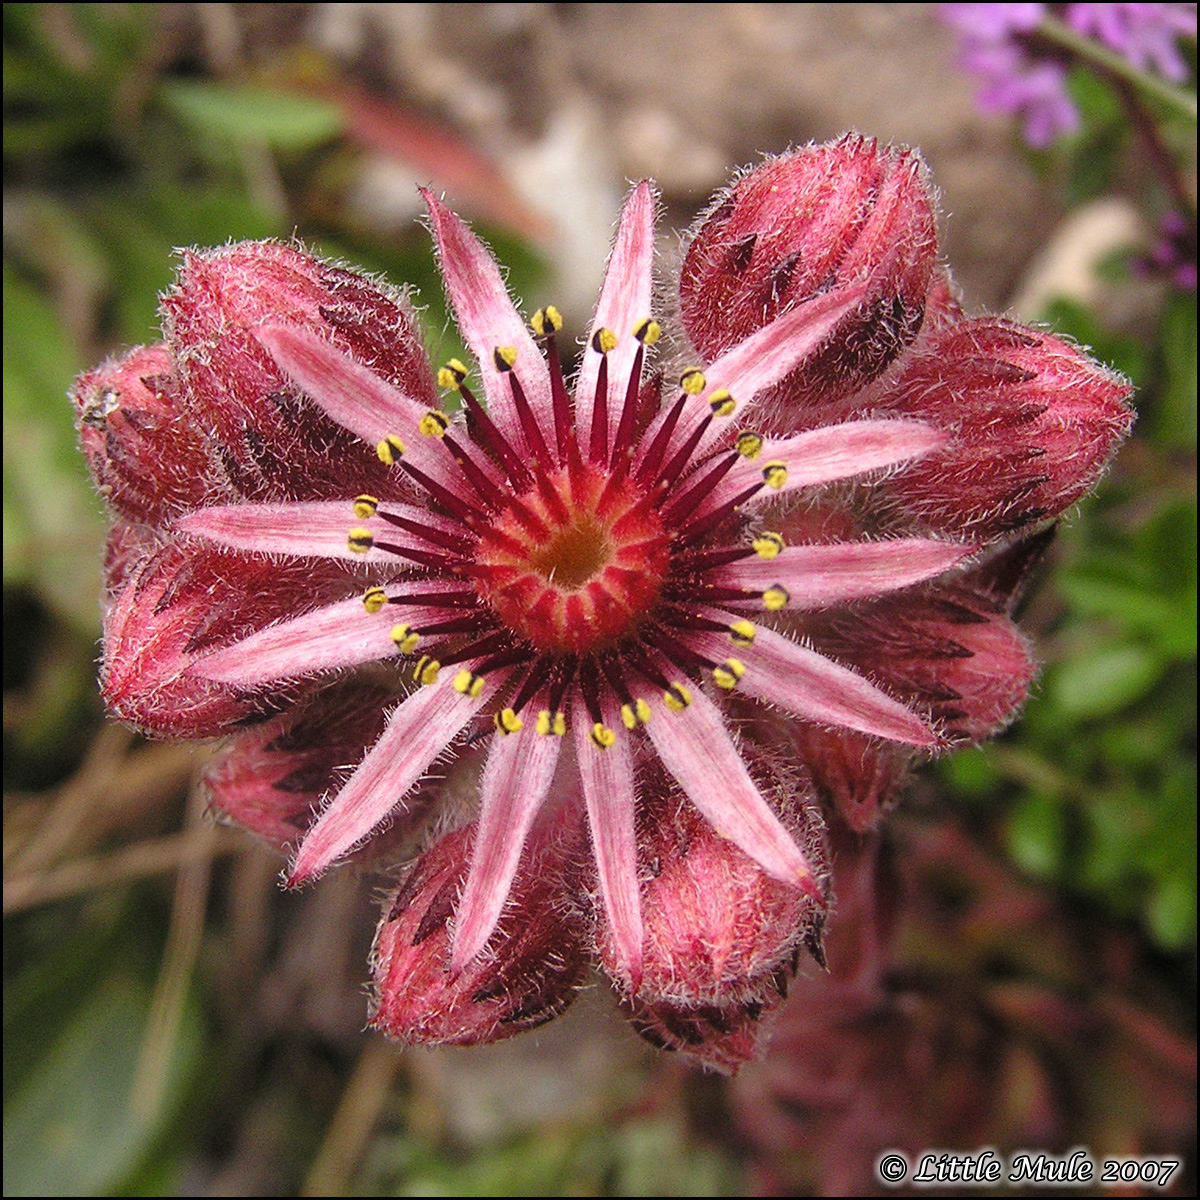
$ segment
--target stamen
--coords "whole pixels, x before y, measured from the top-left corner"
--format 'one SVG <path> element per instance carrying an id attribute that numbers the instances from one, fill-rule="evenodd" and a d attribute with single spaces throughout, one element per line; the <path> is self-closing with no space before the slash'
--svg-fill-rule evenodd
<path id="1" fill-rule="evenodd" d="M 692 699 L 690 691 L 680 682 L 673 682 L 664 690 L 663 698 L 668 708 L 675 712 L 681 712 L 691 704 Z"/>
<path id="2" fill-rule="evenodd" d="M 714 416 L 728 417 L 735 411 L 736 403 L 728 389 L 718 388 L 706 399 Z"/>
<path id="3" fill-rule="evenodd" d="M 596 722 L 591 730 L 590 737 L 593 743 L 600 749 L 607 749 L 615 743 L 616 739 L 615 733 L 601 722 Z"/>
<path id="4" fill-rule="evenodd" d="M 412 533 L 430 543 L 441 547 L 453 553 L 463 553 L 472 543 L 472 538 L 453 534 L 422 524 L 407 517 L 381 509 L 378 514 L 381 519 L 389 524 Z"/>
<path id="5" fill-rule="evenodd" d="M 778 611 L 785 607 L 790 602 L 790 593 L 782 585 L 776 584 L 763 591 L 762 596 L 763 607 L 770 611 Z"/>
<path id="6" fill-rule="evenodd" d="M 758 493 L 763 487 L 763 483 L 755 483 L 733 497 L 704 516 L 685 522 L 679 533 L 680 540 L 692 542 L 702 538 L 713 528 L 737 511 L 740 505 Z"/>
<path id="7" fill-rule="evenodd" d="M 538 712 L 536 726 L 536 732 L 543 737 L 552 734 L 560 737 L 565 735 L 566 729 L 565 713 L 558 711 L 552 712 L 548 709 L 543 709 Z"/>
<path id="8" fill-rule="evenodd" d="M 425 436 L 443 437 L 448 425 L 448 418 L 441 412 L 434 410 L 428 410 L 418 423 L 419 432 Z"/>
<path id="9" fill-rule="evenodd" d="M 470 528 L 483 514 L 476 508 L 468 504 L 407 461 L 400 461 L 401 468 L 415 480 L 434 498 Z"/>
<path id="10" fill-rule="evenodd" d="M 685 394 L 693 396 L 700 394 L 706 386 L 706 380 L 701 368 L 689 368 L 683 372 L 679 380 L 679 386 Z"/>
<path id="11" fill-rule="evenodd" d="M 405 452 L 406 447 L 401 439 L 397 435 L 389 434 L 376 445 L 377 456 L 381 462 L 388 466 L 394 465 Z"/>
<path id="12" fill-rule="evenodd" d="M 401 653 L 406 654 L 413 653 L 420 640 L 421 634 L 411 626 L 405 623 L 394 625 L 390 632 L 390 638 Z"/>
<path id="13" fill-rule="evenodd" d="M 770 531 L 763 531 L 752 543 L 753 550 L 759 557 L 765 560 L 771 560 L 777 557 L 785 547 L 784 539 L 779 533 Z"/>
<path id="14" fill-rule="evenodd" d="M 507 707 L 494 714 L 494 723 L 497 730 L 503 735 L 507 735 L 518 732 L 523 727 L 524 723 L 522 719 L 516 715 L 512 708 Z"/>
<path id="15" fill-rule="evenodd" d="M 544 355 L 550 372 L 557 455 L 560 466 L 565 460 L 567 447 L 571 432 L 570 398 L 566 388 L 555 335 L 562 327 L 563 321 L 560 312 L 552 306 L 537 310 L 531 323 L 536 334 L 542 338 Z"/>
<path id="16" fill-rule="evenodd" d="M 348 532 L 347 545 L 349 550 L 354 553 L 365 554 L 373 548 L 375 539 L 371 531 L 362 527 L 355 527 Z"/>
<path id="17" fill-rule="evenodd" d="M 685 526 L 687 518 L 698 509 L 701 504 L 711 493 L 719 482 L 737 462 L 737 454 L 726 454 L 701 475 L 664 511 L 663 518 L 664 522 L 678 526 Z"/>
<path id="18" fill-rule="evenodd" d="M 503 495 L 499 489 L 487 476 L 482 469 L 461 446 L 455 438 L 445 433 L 443 437 L 444 445 L 479 497 L 489 509 L 494 509 L 502 503 Z"/>
<path id="19" fill-rule="evenodd" d="M 379 504 L 378 498 L 367 494 L 361 494 L 355 498 L 353 510 L 356 517 L 360 520 L 365 520 L 375 515 Z"/>
<path id="20" fill-rule="evenodd" d="M 381 611 L 388 601 L 386 593 L 382 587 L 374 586 L 366 590 L 362 598 L 364 608 L 370 615 Z"/>
<path id="21" fill-rule="evenodd" d="M 497 366 L 503 361 L 509 363 L 506 371 L 509 381 L 514 403 L 528 450 L 534 457 L 535 462 L 544 463 L 549 460 L 549 451 L 535 416 L 513 367 L 516 357 L 516 349 L 511 347 L 498 347 L 495 353 Z M 511 350 L 511 363 L 507 356 Z"/>
<path id="22" fill-rule="evenodd" d="M 528 471 L 519 457 L 463 380 L 466 370 L 458 360 L 451 360 L 450 364 L 439 372 L 439 383 L 444 378 L 453 379 L 472 427 L 472 437 L 504 470 L 511 483 L 520 490 L 527 487 L 531 479 Z"/>
<path id="23" fill-rule="evenodd" d="M 455 691 L 476 699 L 482 692 L 485 685 L 484 676 L 464 668 L 457 673 L 452 685 Z"/>
<path id="24" fill-rule="evenodd" d="M 681 394 L 673 406 L 653 440 L 637 471 L 638 480 L 653 476 L 658 469 L 687 403 L 687 394 Z"/>
<path id="25" fill-rule="evenodd" d="M 597 374 L 590 436 L 589 455 L 591 462 L 606 463 L 608 458 L 608 354 L 617 344 L 616 335 L 606 327 L 595 330 L 591 342 L 591 348 L 602 355 Z"/>
<path id="26" fill-rule="evenodd" d="M 786 481 L 788 472 L 786 463 L 776 460 L 766 463 L 762 469 L 762 477 L 767 486 L 777 490 L 783 487 Z"/>
<path id="27" fill-rule="evenodd" d="M 741 660 L 731 657 L 721 665 L 714 668 L 713 673 L 714 679 L 718 686 L 725 690 L 732 691 L 744 674 L 746 669 L 745 665 Z"/>
<path id="28" fill-rule="evenodd" d="M 753 643 L 756 631 L 752 622 L 744 619 L 740 619 L 728 625 L 728 634 L 731 641 L 737 646 L 746 647 Z"/>
<path id="29" fill-rule="evenodd" d="M 712 414 L 704 417 L 686 440 L 682 447 L 673 455 L 668 464 L 660 474 L 657 483 L 660 488 L 670 488 L 690 463 L 693 452 L 712 421 Z"/>
<path id="30" fill-rule="evenodd" d="M 751 430 L 743 430 L 738 435 L 735 441 L 735 447 L 740 454 L 750 460 L 757 458 L 763 449 L 764 439 L 761 434 Z"/>
<path id="31" fill-rule="evenodd" d="M 423 686 L 430 686 L 435 683 L 438 677 L 442 664 L 428 655 L 423 655 L 416 663 L 414 669 L 414 676 L 416 681 Z"/>

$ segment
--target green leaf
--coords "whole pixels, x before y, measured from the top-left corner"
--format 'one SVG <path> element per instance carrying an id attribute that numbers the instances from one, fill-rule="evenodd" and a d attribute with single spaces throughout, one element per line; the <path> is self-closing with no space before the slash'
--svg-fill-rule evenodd
<path id="1" fill-rule="evenodd" d="M 338 135 L 342 127 L 342 115 L 333 104 L 315 97 L 251 86 L 235 86 L 218 83 L 175 80 L 164 85 L 162 94 L 167 107 L 178 117 L 200 133 L 241 142 L 266 143 L 283 150 L 302 150 L 317 146 Z"/>

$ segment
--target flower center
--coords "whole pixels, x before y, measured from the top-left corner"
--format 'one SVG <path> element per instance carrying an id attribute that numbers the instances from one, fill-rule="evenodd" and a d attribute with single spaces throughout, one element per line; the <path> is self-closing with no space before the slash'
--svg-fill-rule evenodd
<path id="1" fill-rule="evenodd" d="M 669 540 L 644 491 L 627 479 L 617 478 L 604 469 L 580 464 L 547 477 L 497 511 L 489 528 L 481 533 L 474 571 L 480 596 L 506 625 L 542 652 L 579 654 L 602 649 L 634 633 L 657 601 L 669 563 Z"/>

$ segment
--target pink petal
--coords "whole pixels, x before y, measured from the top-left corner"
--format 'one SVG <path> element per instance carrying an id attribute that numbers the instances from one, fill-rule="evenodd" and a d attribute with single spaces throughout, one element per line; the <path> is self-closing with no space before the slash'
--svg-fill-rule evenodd
<path id="1" fill-rule="evenodd" d="M 418 629 L 423 624 L 445 619 L 447 609 L 422 606 L 385 606 L 377 613 L 367 613 L 360 596 L 318 608 L 311 612 L 261 630 L 229 646 L 205 656 L 192 666 L 190 674 L 247 689 L 324 670 L 355 666 L 377 660 L 397 657 L 398 650 L 390 635 L 393 626 L 404 622 Z M 393 584 L 384 590 L 391 595 L 399 594 L 402 586 Z M 438 585 L 425 581 L 420 585 L 425 591 L 438 589 Z"/>
<path id="2" fill-rule="evenodd" d="M 437 481 L 449 485 L 453 477 L 450 456 L 437 452 L 430 439 L 419 433 L 419 421 L 430 411 L 427 406 L 410 397 L 330 343 L 299 327 L 266 324 L 254 332 L 288 380 L 320 406 L 331 418 L 373 446 L 389 435 L 399 436 L 411 461 Z"/>
<path id="3" fill-rule="evenodd" d="M 352 528 L 363 527 L 382 540 L 408 544 L 414 539 L 378 518 L 358 519 L 350 500 L 217 506 L 201 509 L 174 522 L 175 530 L 230 548 L 258 553 L 345 559 L 360 564 L 385 563 L 397 566 L 395 555 L 372 548 L 364 553 L 350 551 L 347 537 Z M 427 509 L 388 502 L 388 510 L 407 517 L 429 527 L 459 533 L 459 527 L 432 514 Z"/>
<path id="4" fill-rule="evenodd" d="M 386 729 L 340 791 L 334 797 L 300 845 L 289 875 L 288 886 L 297 886 L 321 872 L 365 838 L 402 803 L 406 794 L 505 680 L 502 671 L 489 675 L 482 691 L 476 698 L 457 692 L 446 679 L 419 689 L 409 696 L 392 712 Z"/>
<path id="5" fill-rule="evenodd" d="M 524 444 L 509 382 L 495 366 L 494 352 L 499 345 L 517 348 L 515 371 L 544 436 L 553 441 L 552 401 L 549 374 L 540 351 L 509 296 L 494 258 L 465 224 L 426 189 L 420 191 L 428 207 L 439 254 L 444 283 L 464 338 L 478 362 L 490 415 L 508 439 L 518 446 Z"/>
<path id="6" fill-rule="evenodd" d="M 699 810 L 722 837 L 728 838 L 774 877 L 821 898 L 813 872 L 802 851 L 756 787 L 715 704 L 696 686 L 690 687 L 691 703 L 679 713 L 660 704 L 645 727 L 665 766 Z"/>
<path id="7" fill-rule="evenodd" d="M 780 486 L 766 487 L 746 503 L 753 506 L 800 488 L 822 484 L 893 466 L 921 457 L 944 445 L 950 438 L 949 432 L 919 421 L 882 419 L 846 422 L 781 439 L 766 440 L 753 458 L 740 458 L 700 510 L 701 515 L 718 507 L 763 479 L 765 465 L 783 462 L 787 473 Z"/>
<path id="8" fill-rule="evenodd" d="M 651 315 L 654 242 L 654 197 L 650 183 L 642 180 L 630 193 L 623 210 L 575 388 L 577 426 L 587 444 L 591 426 L 597 377 L 601 356 L 590 344 L 590 334 L 600 328 L 609 328 L 618 338 L 617 347 L 608 354 L 609 406 L 609 447 L 616 429 L 628 379 L 639 343 L 632 335 L 637 324 Z"/>
<path id="9" fill-rule="evenodd" d="M 744 421 L 756 397 L 763 391 L 784 378 L 824 343 L 839 321 L 858 306 L 866 291 L 865 285 L 858 284 L 816 297 L 792 308 L 746 338 L 703 370 L 705 385 L 703 392 L 691 398 L 672 439 L 672 449 L 682 445 L 698 424 L 712 413 L 709 402 L 716 391 L 726 389 L 735 400 L 738 423 Z M 731 428 L 729 417 L 719 417 L 708 427 L 695 452 L 700 454 Z M 669 405 L 651 426 L 644 444 L 648 446 L 669 409 Z"/>
<path id="10" fill-rule="evenodd" d="M 460 971 L 481 951 L 494 930 L 512 885 L 528 831 L 551 785 L 562 742 L 556 735 L 537 733 L 536 722 L 527 716 L 524 726 L 514 734 L 494 736 L 481 782 L 481 813 L 466 884 L 456 910 L 451 969 Z"/>
<path id="11" fill-rule="evenodd" d="M 935 734 L 915 713 L 855 672 L 771 630 L 759 626 L 750 646 L 739 645 L 734 654 L 747 668 L 737 684 L 737 689 L 803 718 L 828 726 L 843 726 L 890 740 L 924 748 L 936 747 L 938 740 Z M 690 639 L 695 648 L 714 657 L 729 655 L 730 645 L 721 635 L 697 634 Z M 730 622 L 734 618 L 715 614 Z"/>
<path id="12" fill-rule="evenodd" d="M 789 592 L 788 607 L 797 609 L 815 607 L 895 590 L 943 573 L 974 551 L 974 547 L 930 539 L 911 538 L 874 542 L 787 546 L 774 559 L 750 558 L 718 569 L 712 573 L 716 583 L 760 592 L 778 584 Z"/>
<path id="13" fill-rule="evenodd" d="M 592 740 L 593 723 L 583 703 L 576 703 L 573 710 L 576 751 L 605 911 L 612 933 L 620 973 L 629 980 L 631 991 L 636 992 L 641 980 L 644 930 L 642 921 L 640 887 L 637 871 L 635 825 L 636 795 L 630 741 L 615 712 L 606 710 L 602 715 L 617 739 L 611 746 L 601 750 Z"/>

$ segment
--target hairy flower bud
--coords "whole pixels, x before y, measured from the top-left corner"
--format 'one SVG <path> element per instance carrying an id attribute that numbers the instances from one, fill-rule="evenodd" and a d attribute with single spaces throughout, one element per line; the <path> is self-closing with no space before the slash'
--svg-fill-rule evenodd
<path id="1" fill-rule="evenodd" d="M 922 523 L 962 536 L 997 538 L 1061 513 L 1093 487 L 1117 444 L 1132 427 L 1133 413 L 1126 401 L 1132 389 L 1126 382 L 1065 341 L 994 318 L 961 321 L 924 339 L 895 379 L 862 400 L 880 411 L 930 420 L 955 434 L 946 445 L 910 466 L 886 486 Z"/>
<path id="2" fill-rule="evenodd" d="M 214 435 L 222 464 L 235 489 L 247 499 L 342 497 L 349 472 L 362 490 L 383 496 L 397 495 L 397 483 L 372 450 L 307 400 L 289 383 L 254 333 L 266 323 L 293 322 L 329 341 L 428 408 L 439 407 L 432 373 L 409 306 L 399 294 L 282 243 L 248 242 L 206 251 L 185 251 L 177 283 L 163 300 L 165 330 L 196 424 Z"/>
<path id="3" fill-rule="evenodd" d="M 639 837 L 639 859 L 650 866 L 651 877 L 642 884 L 644 952 L 640 984 L 632 989 L 638 1002 L 663 1002 L 689 1009 L 745 1003 L 762 1005 L 762 992 L 785 964 L 793 963 L 798 947 L 818 937 L 825 913 L 825 856 L 823 826 L 818 812 L 802 803 L 798 783 L 780 778 L 766 792 L 787 803 L 784 819 L 813 869 L 816 882 L 810 891 L 773 879 L 671 789 L 661 784 L 646 806 Z M 609 928 L 604 922 L 598 936 L 602 963 L 624 985 Z M 757 773 L 766 773 L 760 761 Z"/>
<path id="4" fill-rule="evenodd" d="M 202 436 L 187 420 L 181 408 L 170 350 L 163 344 L 140 347 L 79 377 L 73 389 L 80 443 L 98 490 L 119 514 L 153 524 L 203 502 L 212 487 L 212 464 Z"/>
<path id="5" fill-rule="evenodd" d="M 344 588 L 347 572 L 331 565 L 278 564 L 211 549 L 193 550 L 174 542 L 154 549 L 146 547 L 142 561 L 130 566 L 128 550 L 123 555 L 127 573 L 105 617 L 102 692 L 114 714 L 154 736 L 212 737 L 253 716 L 271 713 L 303 691 L 298 685 L 286 695 L 239 689 L 197 675 L 190 669 L 203 654 L 273 620 L 282 608 L 294 602 L 299 588 L 314 600 L 338 582 Z"/>
<path id="6" fill-rule="evenodd" d="M 386 902 L 372 955 L 374 982 L 371 1024 L 402 1042 L 430 1044 L 475 1044 L 492 1042 L 544 1023 L 568 1008 L 582 982 L 589 959 L 583 948 L 584 921 L 579 910 L 563 902 L 572 889 L 577 840 L 547 828 L 531 836 L 525 850 L 529 863 L 512 890 L 500 924 L 484 953 L 456 972 L 450 969 L 451 922 L 465 878 L 477 828 L 475 823 L 445 835 L 421 856 L 396 894 Z"/>
<path id="7" fill-rule="evenodd" d="M 812 406 L 829 397 L 855 390 L 882 372 L 919 331 L 937 254 L 936 222 L 924 164 L 913 151 L 879 147 L 875 140 L 852 134 L 833 144 L 810 146 L 770 160 L 742 174 L 703 220 L 689 243 L 680 280 L 681 312 L 685 329 L 700 352 L 713 357 L 768 323 L 786 308 L 848 284 L 865 283 L 868 290 L 859 307 L 840 322 L 823 347 L 779 388 L 779 404 Z"/>

